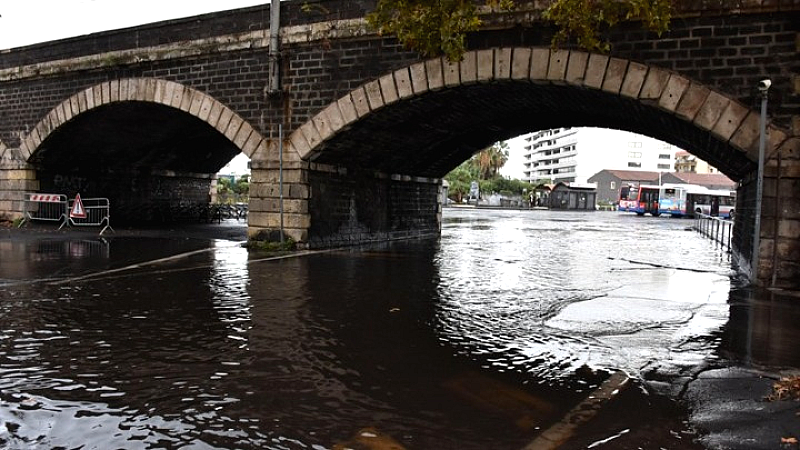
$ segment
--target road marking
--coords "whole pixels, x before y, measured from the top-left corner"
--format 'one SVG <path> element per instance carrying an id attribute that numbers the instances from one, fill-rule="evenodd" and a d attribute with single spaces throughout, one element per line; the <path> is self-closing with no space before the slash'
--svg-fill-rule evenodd
<path id="1" fill-rule="evenodd" d="M 573 436 L 578 428 L 596 416 L 604 405 L 618 394 L 630 379 L 624 371 L 618 371 L 613 374 L 584 400 L 567 413 L 561 421 L 552 426 L 541 434 L 533 441 L 523 448 L 523 450 L 556 450 Z"/>

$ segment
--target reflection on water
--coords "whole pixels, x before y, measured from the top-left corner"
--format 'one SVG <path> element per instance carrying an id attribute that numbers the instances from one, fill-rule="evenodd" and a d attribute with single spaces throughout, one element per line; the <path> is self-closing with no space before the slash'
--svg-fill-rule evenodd
<path id="1" fill-rule="evenodd" d="M 635 375 L 657 369 L 673 374 L 707 359 L 743 355 L 767 364 L 798 357 L 786 344 L 776 351 L 768 334 L 779 317 L 768 316 L 775 305 L 728 301 L 731 273 L 727 256 L 686 228 L 687 222 L 598 213 L 446 211 L 441 239 L 275 260 L 223 241 L 203 241 L 110 237 L 105 240 L 0 240 L 0 423 L 5 425 L 0 441 L 8 448 L 257 448 L 292 449 L 347 447 L 371 439 L 412 449 L 521 448 L 595 387 L 609 371 L 621 369 Z M 151 264 L 140 263 L 186 252 L 187 257 Z"/>

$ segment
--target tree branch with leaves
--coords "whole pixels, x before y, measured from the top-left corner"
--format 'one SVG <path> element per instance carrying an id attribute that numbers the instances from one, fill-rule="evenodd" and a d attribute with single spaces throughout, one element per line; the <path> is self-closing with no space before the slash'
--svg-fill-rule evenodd
<path id="1" fill-rule="evenodd" d="M 395 35 L 406 48 L 418 51 L 422 57 L 446 56 L 449 61 L 460 61 L 466 51 L 466 35 L 479 29 L 482 23 L 479 3 L 492 11 L 511 11 L 514 7 L 513 0 L 483 0 L 479 2 L 468 0 L 378 0 L 376 9 L 367 16 L 368 23 L 382 35 Z M 551 0 L 542 17 L 551 21 L 558 27 L 551 44 L 555 47 L 574 40 L 579 47 L 589 51 L 608 52 L 611 44 L 602 38 L 603 33 L 623 21 L 641 21 L 644 28 L 659 35 L 668 29 L 672 13 L 671 0 Z"/>

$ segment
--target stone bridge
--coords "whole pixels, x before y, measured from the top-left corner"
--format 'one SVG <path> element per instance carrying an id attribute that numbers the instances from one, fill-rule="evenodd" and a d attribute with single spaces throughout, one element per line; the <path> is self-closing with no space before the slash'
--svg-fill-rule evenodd
<path id="1" fill-rule="evenodd" d="M 424 60 L 389 37 L 374 34 L 363 18 L 374 6 L 374 0 L 323 0 L 282 3 L 277 45 L 271 45 L 269 5 L 199 16 L 0 51 L 0 216 L 19 217 L 24 192 L 53 192 L 110 198 L 115 223 L 125 220 L 170 220 L 163 212 L 174 206 L 207 204 L 215 173 L 240 151 L 252 160 L 249 236 L 274 240 L 279 229 L 305 247 L 325 247 L 437 234 L 441 227 L 440 178 L 471 155 L 494 142 L 534 130 L 565 126 L 595 126 L 628 130 L 670 142 L 707 161 L 739 183 L 735 243 L 740 270 L 751 275 L 755 224 L 760 97 L 757 81 L 770 77 L 766 162 L 757 279 L 761 285 L 798 288 L 800 284 L 800 140 L 798 56 L 800 15 L 797 1 L 746 0 L 733 9 L 681 7 L 668 32 L 660 37 L 642 31 L 638 24 L 624 24 L 607 34 L 614 47 L 609 55 L 585 53 L 568 46 L 551 50 L 552 26 L 542 20 L 536 4 L 521 2 L 518 12 L 486 15 L 482 30 L 470 35 L 464 60 L 454 63 L 438 58 Z"/>

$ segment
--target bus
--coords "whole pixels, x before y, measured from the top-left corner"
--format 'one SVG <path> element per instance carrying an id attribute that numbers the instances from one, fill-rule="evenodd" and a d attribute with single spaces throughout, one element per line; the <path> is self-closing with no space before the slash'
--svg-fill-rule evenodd
<path id="1" fill-rule="evenodd" d="M 626 212 L 631 211 L 631 208 L 635 207 L 638 201 L 638 186 L 628 184 L 630 185 L 624 186 L 620 189 L 618 204 L 618 211 L 622 211 Z"/>
<path id="2" fill-rule="evenodd" d="M 646 213 L 648 213 L 655 217 L 660 216 L 659 202 L 660 186 L 654 185 L 639 185 L 635 204 L 628 210 L 637 214 L 637 215 L 642 216 Z"/>
<path id="3" fill-rule="evenodd" d="M 661 214 L 668 214 L 674 217 L 693 217 L 696 213 L 700 213 L 725 218 L 732 218 L 735 213 L 735 192 L 724 190 L 711 190 L 703 186 L 687 184 L 666 184 L 661 187 L 659 194 L 659 209 Z"/>
<path id="4" fill-rule="evenodd" d="M 687 196 L 687 203 L 691 205 L 692 211 L 692 215 L 699 213 L 716 217 L 728 219 L 733 219 L 735 215 L 735 206 L 736 200 L 735 191 L 723 190 L 709 190 L 704 194 L 699 194 L 691 196 Z"/>

